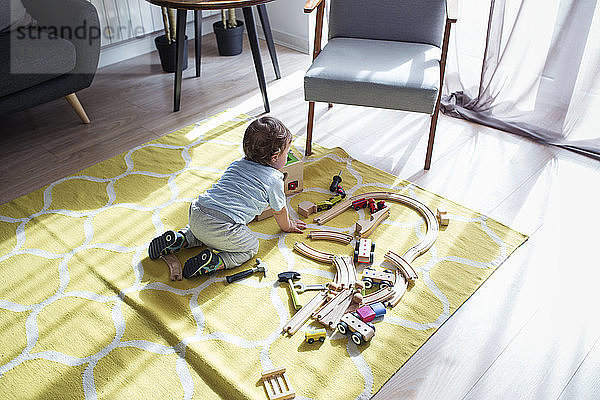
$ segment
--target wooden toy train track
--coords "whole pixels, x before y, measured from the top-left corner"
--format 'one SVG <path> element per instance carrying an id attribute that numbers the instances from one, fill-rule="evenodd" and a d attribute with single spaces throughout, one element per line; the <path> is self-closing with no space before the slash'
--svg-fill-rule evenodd
<path id="1" fill-rule="evenodd" d="M 342 232 L 333 231 L 329 230 L 312 230 L 306 236 L 314 240 L 330 240 L 339 242 L 345 244 L 349 244 L 353 240 L 353 236 Z"/>
<path id="2" fill-rule="evenodd" d="M 311 316 L 329 327 L 334 327 L 345 312 L 354 311 L 360 306 L 381 302 L 391 307 L 397 305 L 407 288 L 410 281 L 418 278 L 411 264 L 415 259 L 429 250 L 435 242 L 439 233 L 439 224 L 435 214 L 426 205 L 415 199 L 400 194 L 388 192 L 370 192 L 349 197 L 314 219 L 316 223 L 321 225 L 350 208 L 354 201 L 370 198 L 377 200 L 389 200 L 398 202 L 415 210 L 424 218 L 426 226 L 426 232 L 421 242 L 410 248 L 402 255 L 389 250 L 384 258 L 396 267 L 393 286 L 380 289 L 362 298 L 361 302 L 353 301 L 357 285 L 355 267 L 350 257 L 345 256 L 339 257 L 316 250 L 305 244 L 297 242 L 293 247 L 300 253 L 310 258 L 327 263 L 333 262 L 336 267 L 335 285 L 329 290 L 329 294 L 322 292 L 318 294 L 304 307 L 296 313 L 284 327 L 283 331 L 293 335 Z M 324 233 L 316 233 L 314 238 L 338 240 L 337 232 L 327 231 L 315 231 Z"/>

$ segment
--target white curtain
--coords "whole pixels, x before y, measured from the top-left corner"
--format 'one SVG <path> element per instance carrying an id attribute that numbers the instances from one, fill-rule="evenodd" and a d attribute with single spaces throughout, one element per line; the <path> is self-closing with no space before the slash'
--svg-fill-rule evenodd
<path id="1" fill-rule="evenodd" d="M 467 119 L 600 158 L 600 0 L 460 0 L 459 20 L 454 28 L 447 65 L 442 111 L 447 114 Z"/>

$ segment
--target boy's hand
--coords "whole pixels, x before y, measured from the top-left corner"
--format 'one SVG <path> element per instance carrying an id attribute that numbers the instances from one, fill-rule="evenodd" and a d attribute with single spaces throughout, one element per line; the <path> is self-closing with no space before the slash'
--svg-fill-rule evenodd
<path id="1" fill-rule="evenodd" d="M 305 222 L 301 220 L 294 220 L 290 218 L 286 207 L 284 207 L 279 211 L 274 211 L 274 216 L 276 221 L 280 227 L 282 231 L 286 232 L 295 233 L 300 233 L 308 227 Z"/>
<path id="2" fill-rule="evenodd" d="M 307 226 L 305 222 L 301 220 L 291 220 L 290 218 L 289 228 L 283 231 L 287 232 L 296 233 L 301 233 L 305 228 L 306 230 Z"/>

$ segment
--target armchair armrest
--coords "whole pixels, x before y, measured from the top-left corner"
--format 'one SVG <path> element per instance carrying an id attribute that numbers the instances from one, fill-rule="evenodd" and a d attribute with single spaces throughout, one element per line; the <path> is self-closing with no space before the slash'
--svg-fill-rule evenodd
<path id="1" fill-rule="evenodd" d="M 447 19 L 450 23 L 454 23 L 457 21 L 458 15 L 458 0 L 446 0 L 446 11 Z"/>
<path id="2" fill-rule="evenodd" d="M 325 0 L 307 0 L 304 7 L 304 13 L 311 13 L 316 7 L 317 11 L 315 29 L 314 45 L 313 54 L 313 60 L 317 57 L 321 50 L 321 40 L 322 36 L 323 24 L 325 5 Z"/>
<path id="3" fill-rule="evenodd" d="M 72 42 L 76 51 L 76 65 L 72 73 L 85 75 L 93 77 L 96 71 L 99 59 L 101 30 L 97 11 L 93 4 L 86 0 L 21 0 L 27 11 L 37 22 L 40 27 L 46 27 L 49 32 L 53 31 L 63 38 Z"/>
<path id="4" fill-rule="evenodd" d="M 304 7 L 304 13 L 310 13 L 321 4 L 324 0 L 307 0 Z"/>

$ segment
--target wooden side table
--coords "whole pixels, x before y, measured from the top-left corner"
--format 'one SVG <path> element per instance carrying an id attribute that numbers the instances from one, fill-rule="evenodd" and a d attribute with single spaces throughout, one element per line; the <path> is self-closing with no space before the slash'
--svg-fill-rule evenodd
<path id="1" fill-rule="evenodd" d="M 243 14 L 259 86 L 262 95 L 265 112 L 270 111 L 266 88 L 266 84 L 254 18 L 251 7 L 256 5 L 277 79 L 281 78 L 279 67 L 269 21 L 265 4 L 273 0 L 145 0 L 155 5 L 177 9 L 176 53 L 177 52 L 175 77 L 174 82 L 174 103 L 173 112 L 180 111 L 181 94 L 182 72 L 185 29 L 188 10 L 194 10 L 195 30 L 195 52 L 196 76 L 200 77 L 201 53 L 201 10 L 209 10 L 235 8 L 242 8 Z"/>

